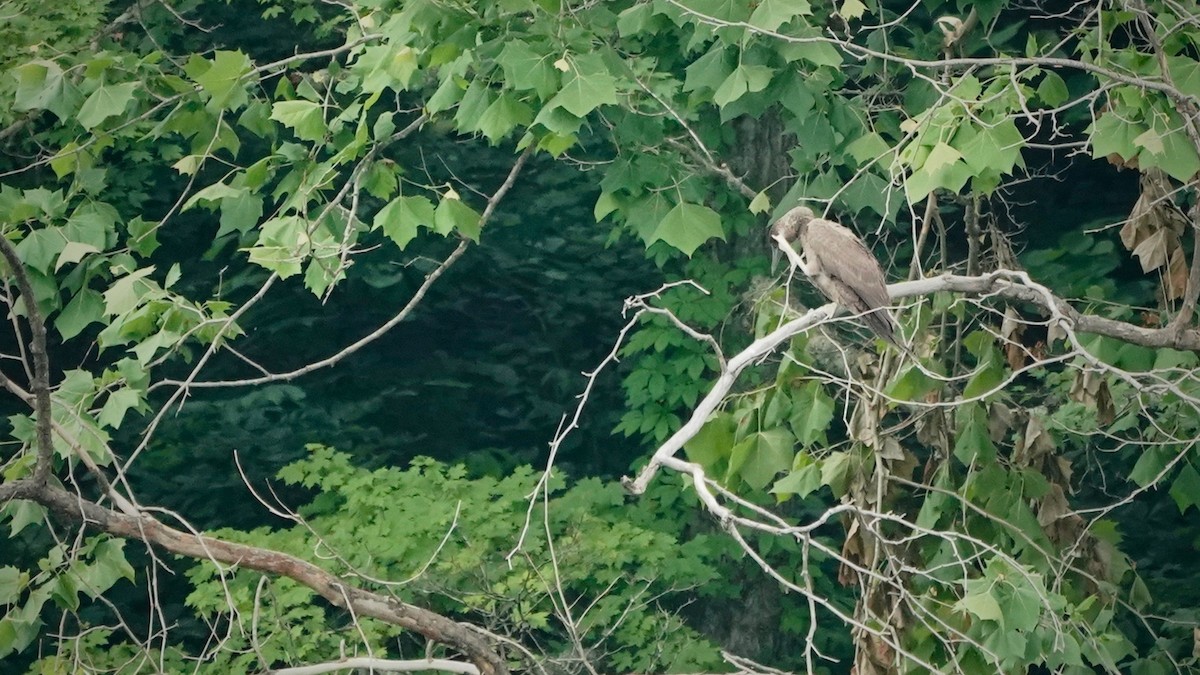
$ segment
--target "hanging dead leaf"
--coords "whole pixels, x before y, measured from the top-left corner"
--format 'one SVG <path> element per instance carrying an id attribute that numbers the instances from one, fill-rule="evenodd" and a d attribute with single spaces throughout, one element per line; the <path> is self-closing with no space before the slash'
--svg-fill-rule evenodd
<path id="1" fill-rule="evenodd" d="M 1024 432 L 1014 445 L 1013 454 L 1013 463 L 1018 466 L 1023 466 L 1041 470 L 1047 457 L 1052 454 L 1056 446 L 1052 436 L 1042 423 L 1041 416 L 1045 414 L 1045 410 L 1034 410 L 1029 415 Z"/>
<path id="2" fill-rule="evenodd" d="M 999 443 L 1005 439 L 1014 427 L 1016 417 L 1012 409 L 1000 402 L 996 402 L 989 405 L 988 416 L 988 424 L 989 436 L 993 443 Z"/>
<path id="3" fill-rule="evenodd" d="M 1168 259 L 1167 238 L 1167 231 L 1163 229 L 1157 229 L 1143 239 L 1132 251 L 1133 255 L 1138 258 L 1144 273 L 1148 273 L 1164 265 Z"/>
<path id="4" fill-rule="evenodd" d="M 942 409 L 933 409 L 919 417 L 915 425 L 917 440 L 923 445 L 936 451 L 940 450 L 945 455 L 947 451 L 948 443 L 946 431 L 946 421 Z"/>
<path id="5" fill-rule="evenodd" d="M 1171 252 L 1170 259 L 1164 281 L 1166 299 L 1170 301 L 1184 297 L 1189 273 L 1186 257 L 1182 247 L 1177 245 Z"/>
<path id="6" fill-rule="evenodd" d="M 900 461 L 905 458 L 905 454 L 898 440 L 890 435 L 883 438 L 877 451 L 878 456 L 886 460 L 896 461 Z"/>
<path id="7" fill-rule="evenodd" d="M 855 584 L 858 578 L 857 572 L 848 562 L 856 565 L 862 562 L 864 546 L 859 527 L 859 521 L 855 518 L 848 529 L 841 553 L 845 561 L 839 566 L 838 579 L 839 583 L 846 587 Z"/>
<path id="8" fill-rule="evenodd" d="M 868 404 L 860 403 L 853 412 L 849 429 L 851 439 L 857 441 L 870 448 L 879 448 L 878 419 Z"/>
<path id="9" fill-rule="evenodd" d="M 1003 348 L 1006 360 L 1013 370 L 1019 369 L 1025 365 L 1027 354 L 1022 342 L 1022 337 L 1025 331 L 1026 324 L 1012 307 L 1008 307 L 1005 311 L 1004 319 L 1001 325 L 1000 335 L 1004 342 Z"/>
<path id="10" fill-rule="evenodd" d="M 1059 519 L 1070 513 L 1070 509 L 1061 486 L 1051 484 L 1049 493 L 1041 501 L 1037 515 L 1038 523 L 1045 529 Z"/>
<path id="11" fill-rule="evenodd" d="M 1140 180 L 1140 195 L 1120 231 L 1121 242 L 1139 261 L 1145 274 L 1161 269 L 1162 295 L 1164 302 L 1168 303 L 1184 296 L 1188 274 L 1187 259 L 1181 243 L 1183 234 L 1189 229 L 1190 220 L 1175 204 L 1176 189 L 1169 177 L 1159 169 L 1150 169 L 1143 173 Z"/>

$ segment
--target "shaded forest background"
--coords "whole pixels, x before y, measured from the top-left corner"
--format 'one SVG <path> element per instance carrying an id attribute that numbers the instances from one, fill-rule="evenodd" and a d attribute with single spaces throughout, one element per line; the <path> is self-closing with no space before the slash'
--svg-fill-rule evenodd
<path id="1" fill-rule="evenodd" d="M 286 279 L 238 320 L 237 355 L 218 349 L 203 380 L 247 378 L 247 359 L 284 372 L 336 352 L 395 315 L 460 241 L 479 238 L 395 329 L 331 367 L 249 389 L 193 389 L 180 401 L 152 389 L 122 412 L 106 443 L 129 458 L 157 419 L 152 442 L 126 472 L 139 501 L 182 514 L 195 529 L 302 556 L 313 553 L 310 526 L 353 567 L 417 581 L 394 593 L 404 599 L 508 637 L 535 655 L 507 654 L 513 669 L 562 668 L 561 672 L 729 671 L 721 650 L 797 672 L 922 672 L 898 656 L 893 670 L 863 657 L 863 638 L 780 587 L 704 510 L 685 476 L 667 475 L 637 499 L 619 488 L 687 418 L 720 367 L 661 316 L 645 319 L 588 392 L 579 427 L 558 444 L 550 489 L 537 482 L 561 424 L 623 333 L 625 299 L 693 278 L 710 294 L 675 287 L 662 302 L 734 354 L 790 314 L 825 302 L 801 279 L 787 285 L 769 266 L 768 220 L 800 200 L 824 199 L 873 246 L 893 282 L 907 278 L 911 259 L 926 255 L 931 273 L 981 274 L 1012 262 L 1081 311 L 1155 329 L 1171 319 L 1183 297 L 1123 241 L 1121 227 L 1146 189 L 1146 169 L 1023 126 L 1022 158 L 992 187 L 935 185 L 942 225 L 931 248 L 913 249 L 922 204 L 888 215 L 823 194 L 800 166 L 813 139 L 773 102 L 750 101 L 724 119 L 704 112 L 702 134 L 771 207 L 757 208 L 728 186 L 694 188 L 715 211 L 740 211 L 690 250 L 642 236 L 633 217 L 648 208 L 619 187 L 612 136 L 651 133 L 616 111 L 567 133 L 548 132 L 477 238 L 460 221 L 445 239 L 426 230 L 399 251 L 380 231 L 363 232 L 344 275 L 327 294 Z M 46 590 L 45 604 L 25 615 L 38 572 L 63 568 L 49 552 L 77 533 L 53 528 L 52 508 L 30 515 L 10 496 L 3 513 L 11 534 L 0 548 L 0 595 L 9 622 L 0 634 L 4 672 L 71 672 L 70 663 L 123 672 L 204 668 L 240 673 L 335 658 L 347 639 L 421 656 L 424 640 L 382 624 L 364 627 L 334 608 L 316 610 L 296 584 L 278 586 L 276 641 L 253 650 L 234 610 L 261 604 L 247 569 L 221 580 L 212 567 L 127 542 L 102 594 Z M 901 631 L 906 656 L 954 664 L 958 672 L 1193 672 L 1197 657 L 1191 631 L 1200 625 L 1199 484 L 1193 494 L 1166 469 L 1098 526 L 1124 562 L 1103 587 L 1062 582 L 1071 605 L 1045 609 L 1041 626 L 1057 614 L 1124 637 L 1121 647 L 1055 663 L 1044 648 L 993 644 L 971 632 L 982 655 L 951 657 L 958 643 Z M 36 58 L 108 49 L 199 56 L 238 51 L 256 65 L 343 45 L 354 28 L 345 13 L 396 13 L 423 3 L 333 2 L 40 3 L 17 0 L 0 5 L 0 95 L 18 97 L 21 65 Z M 1068 366 L 1029 372 L 1004 339 L 1052 361 L 1056 344 L 1030 304 L 1018 305 L 1027 335 L 966 339 L 981 324 L 998 335 L 1004 311 L 946 310 L 960 313 L 957 329 L 913 310 L 909 334 L 934 334 L 926 364 L 946 376 L 991 369 L 1017 373 L 986 400 L 1017 410 L 1017 419 L 1075 415 L 1084 440 L 1056 428 L 1058 448 L 1076 465 L 1063 484 L 1075 510 L 1103 507 L 1127 494 L 1143 446 L 1115 440 L 1114 417 L 1139 430 L 1178 422 L 1184 435 L 1200 415 L 1122 388 L 1119 376 L 1081 396 Z M 185 298 L 246 303 L 273 268 L 250 260 L 258 230 L 228 231 L 214 208 L 174 209 L 181 195 L 226 178 L 229 165 L 172 174 L 149 160 L 146 135 L 107 141 L 105 189 L 121 196 L 119 223 L 174 215 L 137 266 L 182 264 L 171 291 Z M 479 212 L 511 172 L 521 133 L 486 138 L 444 115 L 432 118 L 387 155 L 401 177 L 435 194 L 450 185 Z M 16 193 L 75 179 L 38 160 L 71 137 L 48 111 L 11 108 L 2 114 L 4 227 L 15 245 L 40 226 L 15 214 Z M 1075 10 L 1011 3 L 868 3 L 871 13 L 922 25 L 905 56 L 942 52 L 937 16 L 985 14 L 978 36 L 989 46 L 1021 43 L 1040 32 L 1022 17 L 1035 6 L 1069 28 Z M 799 524 L 861 496 L 827 473 L 805 490 L 771 486 L 807 469 L 797 450 L 762 484 L 727 456 L 707 462 L 693 445 L 688 456 L 746 499 Z M 96 346 L 108 317 L 65 340 L 51 329 L 49 350 L 55 383 L 81 368 L 109 386 L 125 351 Z M 534 577 L 548 569 L 534 552 L 522 578 L 505 555 L 517 542 L 529 498 L 545 488 L 547 531 L 562 544 L 558 586 Z M 829 418 L 807 438 L 793 421 L 787 447 L 856 449 L 850 398 L 831 385 L 797 410 L 831 403 Z M 769 408 L 773 387 L 787 388 L 787 357 L 775 356 L 754 367 L 727 410 L 731 419 L 794 419 Z M 677 3 L 653 3 L 640 48 L 684 70 L 702 51 L 659 46 L 687 31 Z M 854 614 L 871 594 L 845 579 L 845 561 L 821 554 L 812 563 L 813 584 L 832 606 Z M 22 480 L 32 461 L 29 407 L 15 395 L 3 402 L 16 439 L 3 454 L 6 483 Z M 257 87 L 286 99 L 349 65 L 342 58 L 265 73 Z M 810 550 L 802 541 L 752 531 L 748 536 L 771 567 L 808 572 Z M 153 370 L 155 379 L 185 380 L 206 345 L 173 346 Z M 965 633 L 1000 619 L 964 599 L 978 596 L 970 583 L 954 580 L 960 595 L 949 599 Z M 982 201 L 1005 245 L 976 258 L 970 210 Z M 889 363 L 862 330 L 838 328 L 831 332 L 864 362 Z M 933 444 L 897 434 L 913 456 L 914 480 L 933 482 Z M 428 83 L 391 93 L 398 108 L 422 109 L 440 83 L 431 65 Z M 814 2 L 804 15 L 846 34 L 846 3 Z M 101 488 L 66 455 L 58 457 L 60 476 L 82 494 Z M 1194 178 L 1172 175 L 1171 210 L 1192 213 Z M 979 466 L 950 441 L 960 480 L 948 489 L 970 492 Z M 1150 364 L 1179 353 L 1178 368 L 1195 373 L 1194 352 L 1143 345 Z M 849 526 L 834 516 L 813 533 L 838 551 Z M 1183 472 L 1198 462 L 1193 438 L 1171 446 L 1182 460 L 1159 464 Z M 931 489 L 895 496 L 887 507 L 915 516 Z M 272 138 L 246 134 L 237 158 L 271 152 Z M 548 3 L 511 3 L 513 14 L 552 22 Z M 1055 126 L 1082 135 L 1093 119 L 1067 109 Z M 1132 370 L 1132 352 L 1088 342 L 1111 363 Z M 1190 25 L 1175 57 L 1195 59 L 1200 26 Z M 566 607 L 593 598 L 595 613 L 571 627 Z M 987 527 L 936 520 L 929 527 L 989 536 Z M 938 386 L 922 379 L 895 397 L 920 401 Z M 1081 96 L 1090 74 L 1065 74 L 1064 95 Z M 662 162 L 691 179 L 706 169 L 677 165 L 664 138 Z M 270 512 L 263 501 L 297 509 L 303 528 Z M 1175 243 L 1190 261 L 1196 244 L 1190 224 Z M 575 636 L 614 627 L 592 652 Z M 0 352 L 23 355 L 25 336 L 9 333 Z M 871 89 L 867 67 L 837 91 Z M 912 564 L 939 560 L 932 547 L 913 545 Z M 816 355 L 815 338 L 800 338 L 786 353 Z M 989 442 L 1021 443 L 1023 426 L 1015 425 Z M 898 404 L 879 414 L 889 428 L 905 415 Z M 613 193 L 622 201 L 608 220 L 596 215 Z M 620 2 L 605 17 L 628 16 L 640 3 Z M 697 3 L 700 15 L 740 3 Z M 378 212 L 390 198 L 371 196 L 364 211 Z M 896 383 L 920 378 L 912 369 L 890 373 Z M 955 46 L 965 58 L 988 47 Z M 813 644 L 829 659 L 812 666 Z M 134 9 L 138 19 L 110 27 Z M 850 155 L 844 144 L 823 154 Z M 602 11 L 586 2 L 570 11 Z"/>

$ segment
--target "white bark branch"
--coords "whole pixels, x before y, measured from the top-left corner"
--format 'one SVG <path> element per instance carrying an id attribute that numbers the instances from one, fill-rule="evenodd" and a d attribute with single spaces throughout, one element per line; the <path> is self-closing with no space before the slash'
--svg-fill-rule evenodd
<path id="1" fill-rule="evenodd" d="M 983 293 L 1037 305 L 1068 332 L 1092 333 L 1151 348 L 1165 347 L 1200 352 L 1200 332 L 1194 329 L 1182 331 L 1148 328 L 1106 318 L 1081 313 L 1042 285 L 1032 281 L 1025 272 L 999 270 L 982 276 L 945 275 L 892 284 L 887 288 L 892 299 L 928 295 L 942 291 L 958 293 Z M 744 369 L 774 351 L 787 340 L 833 317 L 837 310 L 836 304 L 831 303 L 809 311 L 750 344 L 746 349 L 732 357 L 704 398 L 698 403 L 687 422 L 658 448 L 645 468 L 633 479 L 626 478 L 623 483 L 632 494 L 639 495 L 645 491 L 659 469 L 691 440 L 723 402 Z"/>

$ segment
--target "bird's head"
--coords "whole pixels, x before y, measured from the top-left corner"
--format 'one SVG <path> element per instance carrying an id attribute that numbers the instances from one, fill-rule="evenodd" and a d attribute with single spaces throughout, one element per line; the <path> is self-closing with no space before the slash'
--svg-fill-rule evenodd
<path id="1" fill-rule="evenodd" d="M 772 271 L 777 268 L 780 255 L 780 251 L 776 242 L 776 236 L 780 236 L 789 244 L 794 244 L 800 237 L 810 221 L 815 218 L 815 214 L 809 207 L 799 206 L 790 210 L 771 225 L 769 232 L 772 254 Z"/>

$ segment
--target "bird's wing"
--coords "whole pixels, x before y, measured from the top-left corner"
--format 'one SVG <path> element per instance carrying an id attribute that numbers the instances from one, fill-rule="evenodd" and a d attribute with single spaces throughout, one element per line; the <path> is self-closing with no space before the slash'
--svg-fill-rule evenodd
<path id="1" fill-rule="evenodd" d="M 890 302 L 883 270 L 874 256 L 851 230 L 829 220 L 813 219 L 808 225 L 803 234 L 801 243 L 807 256 L 814 258 L 825 274 L 854 292 L 867 306 L 861 309 L 875 309 L 888 306 Z"/>

